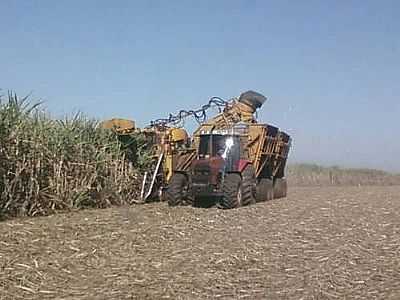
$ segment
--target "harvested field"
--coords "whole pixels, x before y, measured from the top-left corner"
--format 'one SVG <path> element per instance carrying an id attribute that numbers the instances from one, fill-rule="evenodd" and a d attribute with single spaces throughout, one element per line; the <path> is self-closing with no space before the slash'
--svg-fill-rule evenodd
<path id="1" fill-rule="evenodd" d="M 385 187 L 354 187 L 296 188 L 291 190 L 288 198 L 228 211 L 184 207 L 170 208 L 164 203 L 99 210 L 88 210 L 45 217 L 17 219 L 0 223 L 0 299 L 199 299 L 400 299 L 400 186 Z"/>

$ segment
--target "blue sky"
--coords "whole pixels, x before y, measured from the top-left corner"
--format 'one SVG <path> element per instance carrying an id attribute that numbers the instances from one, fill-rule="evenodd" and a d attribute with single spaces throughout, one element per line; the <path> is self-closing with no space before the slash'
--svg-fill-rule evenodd
<path id="1" fill-rule="evenodd" d="M 295 138 L 290 160 L 359 167 L 380 168 L 400 172 L 400 120 L 400 32 L 400 1 L 233 1 L 13 1 L 1 0 L 0 5 L 0 67 L 0 88 L 4 90 L 12 89 L 22 96 L 33 91 L 33 98 L 44 100 L 49 109 L 55 116 L 80 110 L 91 116 L 100 118 L 121 117 L 134 118 L 142 127 L 152 120 L 183 108 L 189 109 L 201 106 L 212 96 L 229 98 L 249 89 L 261 92 L 269 98 L 259 115 L 263 121 L 274 124 L 288 131 Z"/>

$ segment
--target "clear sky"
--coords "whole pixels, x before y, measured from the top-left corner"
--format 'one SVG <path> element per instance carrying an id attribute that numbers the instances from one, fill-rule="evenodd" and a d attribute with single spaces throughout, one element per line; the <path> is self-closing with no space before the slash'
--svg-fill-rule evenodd
<path id="1" fill-rule="evenodd" d="M 263 121 L 274 124 L 288 131 L 295 138 L 290 160 L 298 162 L 315 162 L 329 165 L 336 164 L 347 166 L 380 168 L 400 172 L 400 1 L 333 1 L 250 1 L 194 1 L 25 1 L 1 0 L 0 5 L 0 88 L 4 91 L 11 89 L 22 95 L 32 91 L 35 99 L 42 99 L 53 114 L 58 115 L 79 110 L 97 118 L 120 117 L 134 118 L 142 127 L 152 120 L 183 108 L 189 109 L 201 106 L 212 96 L 229 98 L 249 89 L 261 92 L 269 98 L 259 115 Z"/>

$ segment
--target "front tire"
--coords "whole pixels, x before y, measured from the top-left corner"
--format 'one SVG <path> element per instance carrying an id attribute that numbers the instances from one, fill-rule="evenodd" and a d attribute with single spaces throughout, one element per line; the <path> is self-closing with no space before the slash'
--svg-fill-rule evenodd
<path id="1" fill-rule="evenodd" d="M 169 183 L 168 188 L 165 192 L 165 198 L 167 201 L 169 206 L 173 206 L 184 205 L 185 203 L 185 197 L 188 181 L 186 175 L 179 173 L 174 173 Z"/>
<path id="2" fill-rule="evenodd" d="M 240 207 L 242 204 L 242 200 L 241 175 L 232 173 L 226 175 L 224 179 L 223 188 L 223 194 L 218 204 L 218 208 L 225 209 L 230 209 Z"/>

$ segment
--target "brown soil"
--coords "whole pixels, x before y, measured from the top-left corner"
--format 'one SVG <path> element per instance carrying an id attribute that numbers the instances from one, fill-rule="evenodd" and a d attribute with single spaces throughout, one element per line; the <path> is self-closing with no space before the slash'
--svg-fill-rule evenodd
<path id="1" fill-rule="evenodd" d="M 213 299 L 400 299 L 400 187 L 332 187 L 328 188 L 293 188 L 288 198 L 263 203 L 235 210 L 206 209 L 186 207 L 169 208 L 165 203 L 78 212 L 38 218 L 17 219 L 0 223 L 0 299 Z"/>

